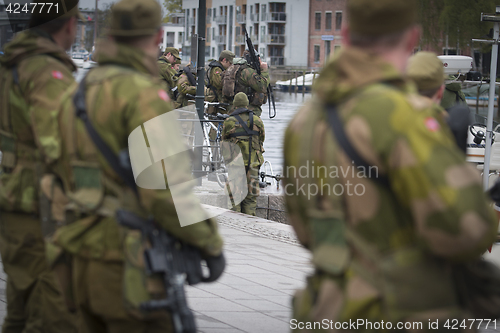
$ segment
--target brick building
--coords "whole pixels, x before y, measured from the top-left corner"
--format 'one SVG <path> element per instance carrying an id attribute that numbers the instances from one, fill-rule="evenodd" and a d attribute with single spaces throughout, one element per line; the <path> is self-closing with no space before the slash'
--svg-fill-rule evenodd
<path id="1" fill-rule="evenodd" d="M 341 42 L 341 26 L 346 23 L 346 0 L 310 0 L 309 20 L 308 27 L 309 32 L 308 45 L 308 68 L 319 68 L 323 66 L 328 57 L 334 53 L 340 48 Z"/>

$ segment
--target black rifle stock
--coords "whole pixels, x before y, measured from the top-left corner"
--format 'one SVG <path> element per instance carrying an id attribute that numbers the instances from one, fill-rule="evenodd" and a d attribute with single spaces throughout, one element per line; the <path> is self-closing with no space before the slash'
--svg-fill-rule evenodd
<path id="1" fill-rule="evenodd" d="M 243 27 L 243 31 L 245 35 L 246 42 L 250 55 L 250 66 L 254 68 L 256 70 L 258 75 L 261 75 L 261 71 L 260 62 L 255 52 L 255 49 L 251 40 L 247 32 L 245 27 Z M 276 115 L 276 111 L 274 95 L 271 85 L 269 84 L 267 87 L 267 91 L 269 98 L 269 117 L 273 119 Z M 272 116 L 271 112 L 271 102 L 273 106 L 274 113 Z"/>
<path id="2" fill-rule="evenodd" d="M 138 230 L 149 240 L 151 247 L 144 252 L 146 271 L 148 275 L 158 275 L 162 277 L 165 286 L 166 298 L 158 300 L 152 300 L 145 302 L 140 305 L 140 309 L 147 312 L 162 310 L 167 310 L 171 314 L 175 333 L 196 333 L 196 326 L 194 316 L 190 308 L 188 307 L 184 289 L 184 283 L 187 278 L 189 284 L 195 284 L 201 281 L 202 277 L 201 264 L 201 259 L 199 253 L 196 249 L 183 245 L 181 249 L 177 240 L 163 229 L 155 227 L 153 221 L 143 219 L 130 212 L 122 210 L 118 210 L 116 216 L 119 223 L 124 226 L 131 229 Z"/>

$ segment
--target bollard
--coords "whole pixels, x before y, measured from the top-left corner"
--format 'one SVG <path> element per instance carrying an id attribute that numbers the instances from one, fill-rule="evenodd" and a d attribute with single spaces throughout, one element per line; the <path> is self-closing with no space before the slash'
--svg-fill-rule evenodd
<path id="1" fill-rule="evenodd" d="M 303 80 L 302 91 L 302 97 L 306 96 L 305 95 L 305 79 L 306 71 L 303 71 L 303 78 L 302 82 Z"/>
<path id="2" fill-rule="evenodd" d="M 298 90 L 298 75 L 296 70 L 295 72 L 295 94 L 297 94 Z"/>

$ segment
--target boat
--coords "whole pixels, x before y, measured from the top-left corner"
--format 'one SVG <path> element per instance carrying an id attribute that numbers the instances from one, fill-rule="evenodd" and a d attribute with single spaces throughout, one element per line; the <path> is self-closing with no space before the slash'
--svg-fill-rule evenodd
<path id="1" fill-rule="evenodd" d="M 290 80 L 278 81 L 277 80 L 275 84 L 276 88 L 282 91 L 289 91 L 291 86 L 292 91 L 294 91 L 296 85 L 300 93 L 304 88 L 306 93 L 311 91 L 311 90 L 314 79 L 319 77 L 319 73 L 310 73 L 308 74 L 302 75 L 295 78 L 291 78 Z"/>

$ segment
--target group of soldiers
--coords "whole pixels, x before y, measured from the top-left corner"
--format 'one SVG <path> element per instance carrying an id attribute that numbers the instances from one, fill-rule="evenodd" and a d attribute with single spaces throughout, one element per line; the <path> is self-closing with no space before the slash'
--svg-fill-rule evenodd
<path id="1" fill-rule="evenodd" d="M 498 221 L 482 188 L 478 171 L 468 164 L 445 111 L 437 105 L 444 93 L 442 66 L 434 54 L 420 53 L 410 59 L 419 40 L 416 0 L 347 0 L 348 23 L 342 29 L 344 48 L 326 64 L 314 86 L 314 96 L 299 110 L 286 131 L 284 149 L 286 203 L 290 221 L 301 244 L 311 252 L 315 272 L 307 278 L 307 286 L 293 297 L 293 315 L 296 331 L 336 331 L 346 323 L 361 320 L 379 323 L 423 322 L 423 330 L 430 328 L 428 322 L 437 320 L 441 329 L 449 320 L 473 318 L 460 297 L 451 264 L 475 261 L 495 239 Z M 178 78 L 174 67 L 180 60 L 178 50 L 167 48 L 159 61 L 157 48 L 161 38 L 161 9 L 156 0 L 121 0 L 112 7 L 107 39 L 95 48 L 98 65 L 78 85 L 71 74 L 76 68 L 66 53 L 75 39 L 79 13 L 77 0 L 55 0 L 63 11 L 32 12 L 29 30 L 18 34 L 6 47 L 0 62 L 0 150 L 2 154 L 0 182 L 0 252 L 6 276 L 7 315 L 3 324 L 2 333 L 41 332 L 59 333 L 172 332 L 172 319 L 166 310 L 150 315 L 137 309 L 138 300 L 147 298 L 150 287 L 158 292 L 157 285 L 134 273 L 144 268 L 141 249 L 150 245 L 138 242 L 138 233 L 119 226 L 115 213 L 119 208 L 154 219 L 156 226 L 198 249 L 214 265 L 223 266 L 222 239 L 212 218 L 182 228 L 168 184 L 162 190 L 137 188 L 124 173 L 127 168 L 128 135 L 138 127 L 144 135 L 145 145 L 150 146 L 144 124 L 186 102 L 173 95 L 176 86 L 180 95 L 194 93 L 189 76 L 185 71 Z M 226 50 L 210 66 L 208 85 L 215 100 L 231 104 L 222 137 L 239 145 L 245 158 L 250 184 L 262 161 L 264 130 L 260 115 L 269 79 L 267 65 L 261 62 L 262 75 Z M 170 182 L 189 186 L 191 177 L 189 157 L 178 153 L 174 165 L 159 161 Z M 174 155 L 183 143 L 175 123 L 164 123 L 165 152 Z M 188 210 L 198 205 L 188 186 L 176 198 Z M 356 195 L 334 194 L 326 190 L 347 184 L 365 189 Z M 253 197 L 234 208 L 252 215 Z M 289 171 L 314 166 L 323 166 L 303 177 Z M 378 170 L 375 174 L 347 171 L 354 167 Z M 328 172 L 331 167 L 345 170 L 332 178 Z M 302 190 L 316 186 L 323 190 L 312 195 Z M 346 329 L 366 331 L 375 329 L 350 325 Z"/>
<path id="2" fill-rule="evenodd" d="M 243 157 L 246 170 L 247 194 L 241 203 L 231 202 L 232 210 L 255 216 L 257 206 L 256 202 L 260 192 L 259 181 L 259 170 L 264 161 L 262 156 L 265 137 L 264 125 L 260 117 L 262 113 L 261 106 L 267 102 L 267 91 L 270 81 L 267 63 L 263 62 L 259 56 L 260 72 L 250 66 L 249 53 L 246 49 L 242 58 L 235 58 L 235 54 L 227 49 L 220 53 L 219 59 L 210 62 L 207 67 L 205 82 L 205 97 L 206 101 L 223 103 L 226 105 L 210 106 L 207 111 L 212 114 L 220 113 L 230 115 L 224 122 L 221 136 L 222 140 L 237 146 Z M 166 85 L 166 90 L 174 104 L 176 108 L 186 107 L 191 99 L 192 102 L 196 94 L 197 85 L 196 70 L 189 65 L 178 71 L 174 66 L 181 62 L 178 49 L 168 46 L 158 60 L 160 71 L 160 77 Z M 236 153 L 224 148 L 223 153 L 226 162 L 233 160 Z M 215 139 L 216 132 L 211 131 L 211 140 Z M 230 197 L 234 197 L 229 186 L 227 186 Z"/>

